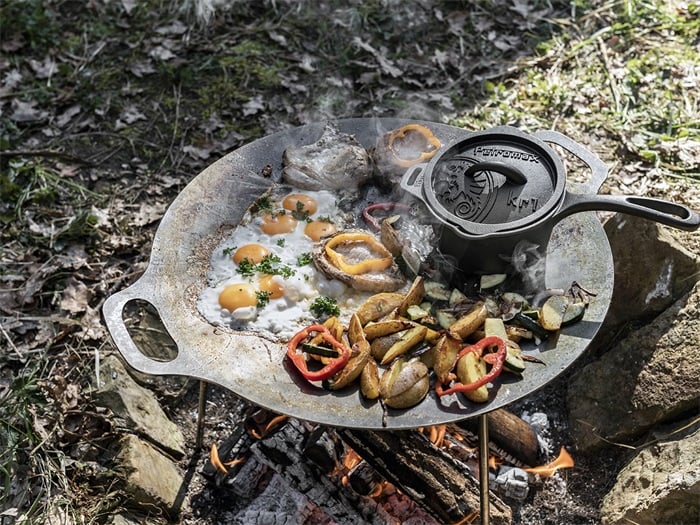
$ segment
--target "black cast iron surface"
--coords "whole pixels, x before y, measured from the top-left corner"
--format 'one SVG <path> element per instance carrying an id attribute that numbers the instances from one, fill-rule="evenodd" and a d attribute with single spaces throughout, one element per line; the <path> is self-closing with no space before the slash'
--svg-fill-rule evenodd
<path id="1" fill-rule="evenodd" d="M 106 324 L 119 351 L 132 367 L 144 373 L 159 375 L 183 375 L 215 383 L 260 406 L 298 418 L 333 426 L 375 429 L 400 429 L 452 422 L 471 417 L 505 406 L 537 390 L 558 376 L 582 354 L 600 328 L 610 303 L 613 286 L 613 263 L 610 248 L 601 224 L 591 211 L 565 218 L 555 228 L 546 253 L 546 287 L 567 288 L 574 279 L 585 288 L 597 292 L 582 321 L 567 327 L 537 347 L 524 347 L 525 351 L 542 359 L 546 365 L 530 363 L 521 379 L 501 375 L 486 404 L 474 404 L 459 396 L 447 396 L 440 400 L 431 392 L 422 403 L 407 410 L 391 410 L 384 426 L 382 409 L 378 403 L 368 403 L 362 400 L 356 387 L 332 393 L 300 380 L 285 368 L 283 343 L 265 339 L 254 333 L 237 332 L 212 325 L 201 316 L 196 307 L 197 296 L 206 285 L 205 278 L 211 253 L 225 235 L 240 222 L 246 209 L 281 177 L 281 156 L 287 146 L 314 143 L 322 134 L 324 122 L 288 130 L 257 140 L 227 155 L 203 171 L 177 197 L 165 214 L 155 235 L 150 261 L 145 273 L 131 286 L 108 298 L 103 308 Z M 125 305 L 134 300 L 145 300 L 154 307 L 178 348 L 178 355 L 168 362 L 151 359 L 140 351 L 127 331 L 123 316 Z M 342 131 L 353 133 L 365 147 L 370 148 L 380 134 L 414 121 L 391 119 L 348 119 L 335 122 Z M 464 129 L 423 121 L 441 141 L 444 147 L 468 135 Z M 567 187 L 572 192 L 597 192 L 601 179 Z M 272 166 L 272 176 L 261 176 L 267 166 Z"/>

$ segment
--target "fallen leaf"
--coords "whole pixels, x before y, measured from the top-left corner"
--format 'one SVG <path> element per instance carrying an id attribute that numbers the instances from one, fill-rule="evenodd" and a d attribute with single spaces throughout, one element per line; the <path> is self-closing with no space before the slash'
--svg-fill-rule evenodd
<path id="1" fill-rule="evenodd" d="M 63 292 L 60 305 L 61 309 L 74 314 L 84 312 L 88 307 L 91 296 L 89 288 L 82 282 L 72 277 L 69 280 L 67 285 Z"/>
<path id="2" fill-rule="evenodd" d="M 25 102 L 18 99 L 12 99 L 12 112 L 10 116 L 10 119 L 16 122 L 34 122 L 44 120 L 47 118 L 49 112 L 36 108 L 37 101 L 31 101 Z"/>
<path id="3" fill-rule="evenodd" d="M 61 128 L 65 127 L 75 116 L 79 114 L 83 110 L 79 104 L 76 104 L 71 106 L 58 116 L 56 123 Z"/>

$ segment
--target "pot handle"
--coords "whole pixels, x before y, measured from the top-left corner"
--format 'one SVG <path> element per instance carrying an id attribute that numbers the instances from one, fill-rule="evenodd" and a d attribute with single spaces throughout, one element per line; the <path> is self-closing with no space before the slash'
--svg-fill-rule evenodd
<path id="1" fill-rule="evenodd" d="M 412 195 L 422 201 L 423 201 L 422 187 L 424 182 L 425 168 L 428 164 L 422 163 L 416 164 L 408 169 L 403 175 L 400 182 L 401 189 Z"/>
<path id="2" fill-rule="evenodd" d="M 574 155 L 586 164 L 592 172 L 589 180 L 583 183 L 571 184 L 573 190 L 577 193 L 586 193 L 593 194 L 597 193 L 608 175 L 608 167 L 598 156 L 580 144 L 561 133 L 551 130 L 543 130 L 534 133 L 534 136 L 545 142 L 556 144 Z"/>
<path id="3" fill-rule="evenodd" d="M 566 192 L 564 201 L 556 216 L 557 221 L 571 214 L 586 211 L 605 211 L 618 212 L 637 216 L 658 222 L 667 226 L 689 231 L 697 230 L 700 225 L 700 214 L 685 206 L 664 200 L 646 197 L 615 195 L 591 195 Z"/>

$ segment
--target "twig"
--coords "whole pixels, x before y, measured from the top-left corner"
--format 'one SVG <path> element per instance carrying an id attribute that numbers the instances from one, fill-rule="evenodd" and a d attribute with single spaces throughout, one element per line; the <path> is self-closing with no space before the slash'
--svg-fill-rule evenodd
<path id="1" fill-rule="evenodd" d="M 9 335 L 1 324 L 0 325 L 0 331 L 4 336 L 7 340 L 10 346 L 15 352 L 19 357 L 20 359 L 24 359 L 24 355 L 17 347 L 12 340 Z"/>
<path id="2" fill-rule="evenodd" d="M 621 111 L 620 106 L 620 95 L 617 83 L 612 72 L 612 68 L 606 46 L 602 38 L 598 37 L 596 40 L 599 48 L 608 81 L 615 106 L 615 110 L 618 115 Z"/>
<path id="3" fill-rule="evenodd" d="M 592 430 L 591 431 L 596 437 L 611 445 L 629 449 L 635 451 L 637 451 L 648 447 L 662 440 L 670 437 L 691 427 L 699 422 L 700 422 L 700 415 L 682 427 L 671 432 L 637 446 L 626 445 L 626 444 L 615 442 L 605 438 Z M 577 421 L 592 428 L 594 426 L 585 421 L 579 419 Z"/>
<path id="4" fill-rule="evenodd" d="M 19 149 L 17 150 L 0 150 L 0 157 L 38 157 L 57 158 L 73 162 L 89 165 L 93 165 L 93 163 L 87 160 L 77 157 L 73 155 L 57 151 L 47 150 L 39 150 Z"/>

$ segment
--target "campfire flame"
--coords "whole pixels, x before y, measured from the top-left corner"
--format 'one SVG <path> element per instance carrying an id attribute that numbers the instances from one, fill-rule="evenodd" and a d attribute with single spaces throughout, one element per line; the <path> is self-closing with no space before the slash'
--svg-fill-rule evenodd
<path id="1" fill-rule="evenodd" d="M 527 472 L 539 475 L 543 477 L 552 477 L 559 469 L 566 468 L 570 468 L 575 465 L 574 461 L 570 454 L 562 447 L 557 458 L 551 462 L 549 464 L 537 467 L 523 469 Z"/>

